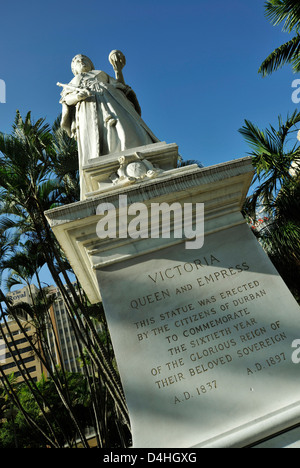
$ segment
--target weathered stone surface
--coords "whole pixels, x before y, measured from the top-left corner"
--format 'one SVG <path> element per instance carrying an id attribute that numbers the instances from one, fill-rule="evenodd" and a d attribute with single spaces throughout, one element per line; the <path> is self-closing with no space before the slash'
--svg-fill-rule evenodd
<path id="1" fill-rule="evenodd" d="M 245 224 L 206 236 L 203 248 L 197 251 L 187 250 L 181 244 L 115 265 L 97 270 L 97 275 L 116 354 L 123 381 L 132 422 L 135 447 L 243 446 L 290 425 L 300 416 L 299 393 L 300 376 L 296 366 L 292 361 L 292 342 L 299 337 L 299 307 Z"/>
<path id="2" fill-rule="evenodd" d="M 131 418 L 134 447 L 240 447 L 255 443 L 269 436 L 292 426 L 300 420 L 299 384 L 300 376 L 297 366 L 292 359 L 294 340 L 299 339 L 299 307 L 245 222 L 240 212 L 253 175 L 250 157 L 206 168 L 194 166 L 178 169 L 173 166 L 178 156 L 176 146 L 160 143 L 133 150 L 163 170 L 152 178 L 138 178 L 132 185 L 120 186 L 107 177 L 120 167 L 120 157 L 132 157 L 131 151 L 103 158 L 100 165 L 90 162 L 85 168 L 86 200 L 47 212 L 48 220 L 91 302 L 103 301 Z M 169 238 L 131 237 L 98 238 L 99 205 L 110 207 L 110 212 L 118 216 L 125 196 L 128 206 L 140 202 L 150 209 L 152 203 L 205 204 L 204 245 L 198 249 L 186 249 L 186 238 L 176 239 L 173 231 Z M 192 224 L 197 225 L 197 209 L 193 211 Z M 122 228 L 121 217 L 116 223 L 118 229 Z"/>

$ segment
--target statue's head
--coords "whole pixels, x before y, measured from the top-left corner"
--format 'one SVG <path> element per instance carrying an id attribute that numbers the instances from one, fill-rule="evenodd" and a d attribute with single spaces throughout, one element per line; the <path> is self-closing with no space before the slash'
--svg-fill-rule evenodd
<path id="1" fill-rule="evenodd" d="M 84 73 L 95 69 L 93 64 L 91 60 L 86 56 L 81 54 L 77 54 L 72 60 L 71 65 L 72 72 L 75 76 L 76 75 L 80 73 Z"/>

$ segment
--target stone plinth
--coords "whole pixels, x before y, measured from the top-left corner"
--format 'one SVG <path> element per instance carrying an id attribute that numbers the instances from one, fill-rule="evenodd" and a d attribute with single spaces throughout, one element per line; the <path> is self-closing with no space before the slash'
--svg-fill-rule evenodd
<path id="1" fill-rule="evenodd" d="M 251 158 L 245 158 L 206 168 L 194 166 L 175 169 L 176 149 L 174 145 L 159 144 L 109 158 L 97 167 L 94 163 L 86 168 L 86 196 L 81 202 L 47 212 L 49 222 L 91 302 L 103 301 L 131 419 L 134 447 L 240 447 L 255 443 L 300 421 L 299 377 L 298 367 L 292 360 L 292 344 L 299 336 L 299 307 L 246 224 L 240 211 L 253 176 Z M 205 204 L 204 245 L 198 249 L 187 249 L 185 238 L 116 238 L 100 239 L 97 235 L 98 205 L 107 203 L 118 215 L 120 196 L 126 195 L 128 205 L 141 202 L 150 208 L 152 202 Z M 198 222 L 195 209 L 192 222 Z"/>
<path id="2" fill-rule="evenodd" d="M 243 158 L 215 166 L 200 169 L 197 165 L 187 166 L 180 169 L 173 168 L 178 158 L 178 147 L 174 145 L 158 144 L 134 149 L 125 153 L 131 155 L 144 152 L 150 160 L 149 147 L 156 158 L 160 157 L 156 152 L 157 146 L 160 146 L 160 154 L 165 170 L 154 179 L 144 179 L 134 184 L 130 183 L 113 184 L 108 178 L 120 167 L 118 160 L 124 153 L 106 158 L 97 166 L 94 161 L 86 168 L 87 172 L 84 176 L 90 191 L 86 192 L 82 201 L 48 211 L 46 215 L 52 228 L 89 298 L 92 303 L 100 301 L 101 296 L 96 275 L 97 269 L 165 247 L 169 245 L 180 243 L 183 239 L 149 239 L 115 238 L 99 239 L 96 230 L 99 217 L 96 213 L 99 205 L 106 203 L 114 205 L 118 215 L 120 195 L 127 195 L 127 205 L 140 202 L 149 206 L 152 202 L 161 203 L 205 203 L 205 234 L 217 231 L 226 226 L 234 226 L 245 222 L 240 211 L 253 175 L 251 158 Z M 105 180 L 104 187 L 99 182 L 99 176 L 101 181 Z"/>

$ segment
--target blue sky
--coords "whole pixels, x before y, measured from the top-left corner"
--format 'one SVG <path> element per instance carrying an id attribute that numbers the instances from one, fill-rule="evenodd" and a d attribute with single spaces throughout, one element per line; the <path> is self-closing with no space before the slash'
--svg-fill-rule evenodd
<path id="1" fill-rule="evenodd" d="M 263 128 L 276 121 L 278 115 L 294 111 L 297 106 L 291 101 L 292 82 L 296 77 L 288 66 L 265 79 L 256 72 L 264 58 L 279 45 L 289 39 L 289 35 L 272 26 L 264 17 L 264 0 L 216 0 L 212 2 L 205 0 L 135 0 L 104 2 L 100 0 L 43 2 L 35 0 L 17 1 L 1 5 L 0 49 L 1 53 L 0 79 L 6 82 L 6 103 L 0 103 L 0 131 L 9 133 L 17 108 L 23 116 L 31 109 L 34 120 L 44 116 L 50 125 L 61 112 L 59 97 L 61 89 L 56 86 L 56 81 L 67 82 L 72 78 L 70 63 L 75 54 L 84 53 L 92 59 L 96 67 L 114 75 L 107 56 L 111 50 L 117 48 L 122 50 L 128 60 L 124 72 L 125 81 L 135 90 L 141 105 L 144 120 L 161 141 L 179 144 L 179 150 L 184 159 L 197 159 L 207 166 L 245 156 L 249 150 L 238 130 L 247 118 Z"/>

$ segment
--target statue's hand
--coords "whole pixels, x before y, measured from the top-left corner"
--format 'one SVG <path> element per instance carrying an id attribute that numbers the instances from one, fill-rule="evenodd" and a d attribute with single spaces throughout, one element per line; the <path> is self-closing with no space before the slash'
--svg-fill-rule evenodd
<path id="1" fill-rule="evenodd" d="M 112 65 L 115 71 L 121 72 L 124 67 L 126 63 L 124 55 L 119 51 L 114 51 L 114 53 L 111 53 L 109 57 L 110 62 Z"/>
<path id="2" fill-rule="evenodd" d="M 79 102 L 83 101 L 93 95 L 86 89 L 82 89 L 82 90 L 75 92 L 70 93 L 65 95 L 64 100 L 64 101 L 67 105 L 71 106 L 75 105 L 76 106 Z"/>

